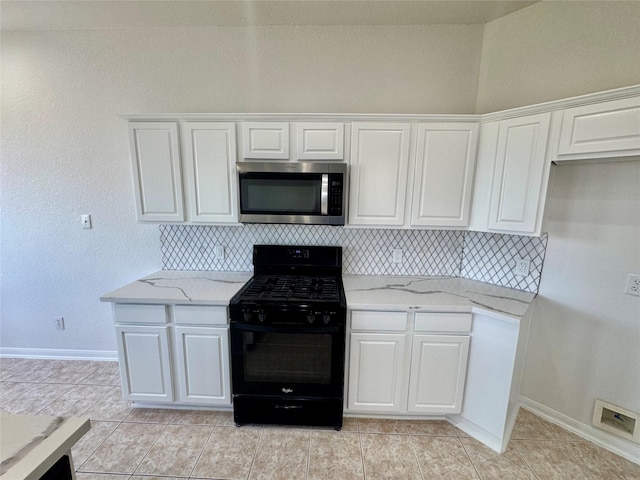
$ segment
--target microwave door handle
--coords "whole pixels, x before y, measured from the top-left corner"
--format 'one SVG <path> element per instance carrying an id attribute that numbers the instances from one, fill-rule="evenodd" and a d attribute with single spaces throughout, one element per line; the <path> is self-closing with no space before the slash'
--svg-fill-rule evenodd
<path id="1" fill-rule="evenodd" d="M 328 174 L 323 174 L 321 181 L 321 215 L 328 215 L 328 195 L 329 183 Z"/>

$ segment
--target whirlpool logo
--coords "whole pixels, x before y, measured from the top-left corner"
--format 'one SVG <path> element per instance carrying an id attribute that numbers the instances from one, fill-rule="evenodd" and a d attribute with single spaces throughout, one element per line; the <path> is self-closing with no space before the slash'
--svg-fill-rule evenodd
<path id="1" fill-rule="evenodd" d="M 293 393 L 293 389 L 284 387 L 281 389 L 283 393 L 290 394 L 288 393 Z"/>

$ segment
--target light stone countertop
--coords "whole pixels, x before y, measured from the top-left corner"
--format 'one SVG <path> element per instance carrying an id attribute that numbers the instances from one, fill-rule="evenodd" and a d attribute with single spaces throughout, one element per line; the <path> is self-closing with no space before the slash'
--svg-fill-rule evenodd
<path id="1" fill-rule="evenodd" d="M 343 281 L 349 309 L 412 310 L 484 313 L 499 319 L 512 322 L 519 322 L 535 298 L 535 294 L 472 280 L 454 277 L 421 277 L 358 275 L 343 275 Z"/>
<path id="2" fill-rule="evenodd" d="M 343 279 L 348 308 L 356 309 L 449 311 L 485 313 L 502 320 L 519 322 L 535 298 L 535 294 L 467 279 L 452 277 L 424 277 L 357 275 L 344 275 Z M 252 272 L 187 271 L 161 270 L 100 297 L 103 302 L 214 305 L 227 305 L 231 298 L 252 276 Z"/>
<path id="3" fill-rule="evenodd" d="M 9 480 L 22 479 L 26 480 L 39 479 L 60 458 L 64 455 L 69 454 L 72 447 L 84 434 L 90 430 L 90 420 L 86 418 L 69 418 L 34 415 L 20 415 L 0 413 L 0 478 Z"/>
<path id="4" fill-rule="evenodd" d="M 102 302 L 131 303 L 151 303 L 207 305 L 227 305 L 232 296 L 253 276 L 251 272 L 183 271 L 177 270 L 161 270 L 99 297 Z"/>

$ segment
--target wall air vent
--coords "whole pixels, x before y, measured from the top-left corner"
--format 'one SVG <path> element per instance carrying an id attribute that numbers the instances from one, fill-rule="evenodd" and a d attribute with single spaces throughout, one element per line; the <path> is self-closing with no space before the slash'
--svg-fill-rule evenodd
<path id="1" fill-rule="evenodd" d="M 624 438 L 635 442 L 640 443 L 640 416 L 639 414 L 605 402 L 601 400 L 596 400 L 593 415 L 592 424 L 597 427 Z"/>

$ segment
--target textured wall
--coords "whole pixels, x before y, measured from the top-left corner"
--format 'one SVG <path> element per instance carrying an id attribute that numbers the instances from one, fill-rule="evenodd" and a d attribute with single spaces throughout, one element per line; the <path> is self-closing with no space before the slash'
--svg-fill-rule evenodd
<path id="1" fill-rule="evenodd" d="M 545 1 L 533 5 L 487 24 L 485 28 L 478 92 L 477 113 L 484 113 L 622 87 L 640 83 L 640 1 Z"/>
<path id="2" fill-rule="evenodd" d="M 635 412 L 640 412 L 640 390 L 637 383 L 640 378 L 640 298 L 623 294 L 628 273 L 640 274 L 640 160 L 602 164 L 572 165 L 554 167 L 554 185 L 547 202 L 549 243 L 537 306 L 531 328 L 527 362 L 522 389 L 523 395 L 590 426 L 595 398 L 599 398 Z"/>

